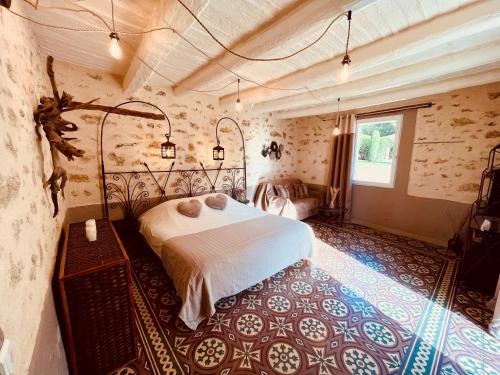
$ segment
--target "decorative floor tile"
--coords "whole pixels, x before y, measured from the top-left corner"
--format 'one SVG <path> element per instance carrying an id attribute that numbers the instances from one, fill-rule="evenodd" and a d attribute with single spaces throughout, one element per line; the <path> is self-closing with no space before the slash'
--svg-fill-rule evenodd
<path id="1" fill-rule="evenodd" d="M 313 219 L 307 221 L 317 236 L 317 247 L 312 261 L 301 261 L 236 295 L 222 299 L 216 303 L 217 312 L 194 331 L 190 330 L 177 317 L 180 305 L 171 281 L 163 268 L 161 261 L 145 246 L 142 252 L 134 250 L 132 260 L 134 287 L 142 360 L 115 373 L 116 375 L 155 374 L 384 374 L 404 373 L 479 374 L 499 373 L 500 343 L 483 331 L 489 317 L 482 308 L 485 297 L 460 285 L 454 288 L 458 261 L 447 250 L 418 241 L 352 224 L 336 225 Z"/>

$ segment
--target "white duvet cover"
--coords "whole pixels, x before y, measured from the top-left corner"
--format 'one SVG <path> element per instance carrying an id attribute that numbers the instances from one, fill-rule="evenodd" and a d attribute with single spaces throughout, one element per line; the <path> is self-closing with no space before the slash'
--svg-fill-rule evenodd
<path id="1" fill-rule="evenodd" d="M 265 216 L 269 214 L 265 212 L 241 203 L 227 196 L 227 207 L 223 210 L 218 210 L 208 207 L 204 202 L 208 196 L 218 194 L 207 194 L 201 196 L 184 198 L 167 201 L 147 211 L 139 217 L 140 227 L 140 232 L 157 255 L 161 257 L 161 250 L 163 243 L 171 238 L 195 233 Z M 177 205 L 183 201 L 188 201 L 192 199 L 196 199 L 200 201 L 203 207 L 199 218 L 192 218 L 184 216 L 177 211 Z"/>
<path id="2" fill-rule="evenodd" d="M 240 203 L 228 197 L 228 203 L 225 210 L 214 210 L 205 205 L 206 195 L 195 198 L 202 201 L 203 207 L 199 218 L 189 218 L 178 213 L 176 207 L 179 202 L 194 198 L 188 198 L 166 202 L 148 211 L 140 217 L 140 230 L 150 245 L 160 258 L 176 289 L 176 293 L 183 302 L 178 316 L 190 329 L 196 329 L 200 322 L 214 314 L 216 300 L 233 295 L 261 281 L 301 259 L 310 257 L 313 251 L 314 235 L 311 228 L 305 223 L 275 215 L 271 215 L 252 207 Z"/>

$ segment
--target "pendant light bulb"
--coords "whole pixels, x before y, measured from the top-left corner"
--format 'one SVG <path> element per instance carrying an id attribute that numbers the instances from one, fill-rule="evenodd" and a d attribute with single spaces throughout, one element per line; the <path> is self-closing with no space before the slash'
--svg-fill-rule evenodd
<path id="1" fill-rule="evenodd" d="M 350 62 L 351 62 L 350 58 L 348 54 L 347 53 L 344 57 L 344 58 L 342 61 L 342 69 L 340 75 L 340 81 L 342 82 L 346 82 L 349 80 L 350 76 Z"/>
<path id="2" fill-rule="evenodd" d="M 340 111 L 339 113 L 340 107 L 340 96 L 337 101 L 337 112 L 336 123 L 335 127 L 333 131 L 333 135 L 336 136 L 338 136 L 340 133 L 340 127 L 339 129 L 340 121 Z"/>
<path id="3" fill-rule="evenodd" d="M 347 13 L 348 26 L 348 30 L 346 43 L 345 54 L 343 58 L 341 63 L 342 65 L 342 69 L 340 75 L 340 81 L 342 82 L 346 82 L 349 80 L 350 76 L 350 71 L 349 66 L 351 62 L 351 60 L 348 51 L 349 53 L 349 45 L 350 35 L 352 16 L 352 12 L 350 9 Z"/>
<path id="4" fill-rule="evenodd" d="M 238 113 L 239 112 L 242 110 L 242 105 L 240 99 L 238 98 L 235 105 L 235 109 Z"/>
<path id="5" fill-rule="evenodd" d="M 118 60 L 122 57 L 122 52 L 121 48 L 119 44 L 119 38 L 117 33 L 113 32 L 109 35 L 109 36 L 111 40 L 109 49 L 110 55 L 114 58 Z"/>
<path id="6" fill-rule="evenodd" d="M 242 105 L 240 99 L 240 80 L 238 77 L 237 84 L 237 98 L 235 106 L 235 110 L 238 112 L 240 112 L 242 109 Z"/>

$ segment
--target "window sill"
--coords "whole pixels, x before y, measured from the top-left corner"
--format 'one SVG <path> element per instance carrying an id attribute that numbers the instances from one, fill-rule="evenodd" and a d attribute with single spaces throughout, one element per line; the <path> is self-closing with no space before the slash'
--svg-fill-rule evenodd
<path id="1" fill-rule="evenodd" d="M 353 185 L 364 186 L 372 187 L 383 188 L 393 189 L 394 187 L 394 183 L 382 183 L 363 181 L 358 181 L 352 180 L 352 183 Z"/>

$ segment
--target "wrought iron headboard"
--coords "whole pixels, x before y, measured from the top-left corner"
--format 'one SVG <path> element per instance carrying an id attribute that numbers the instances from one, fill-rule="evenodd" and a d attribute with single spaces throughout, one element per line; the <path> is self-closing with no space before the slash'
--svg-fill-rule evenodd
<path id="1" fill-rule="evenodd" d="M 106 171 L 103 140 L 104 134 L 104 127 L 110 111 L 104 116 L 100 129 L 100 146 L 102 186 L 104 202 L 104 216 L 109 218 L 110 210 L 120 208 L 125 218 L 136 218 L 147 209 L 173 197 L 190 197 L 211 192 L 223 192 L 237 199 L 242 199 L 241 194 L 246 198 L 246 162 L 244 154 L 242 167 L 223 168 L 222 161 L 217 168 L 207 168 L 200 162 L 200 169 L 174 169 L 175 162 L 172 162 L 168 170 L 151 170 L 147 162 L 142 162 L 144 170 L 122 171 Z M 151 103 L 138 100 L 131 100 L 118 105 L 113 108 L 133 103 L 138 103 L 151 106 L 158 110 L 168 120 L 166 114 L 157 106 Z M 244 150 L 244 138 L 238 124 L 233 120 L 239 130 Z M 173 186 L 167 185 L 173 177 Z M 173 194 L 167 195 L 170 186 Z"/>

